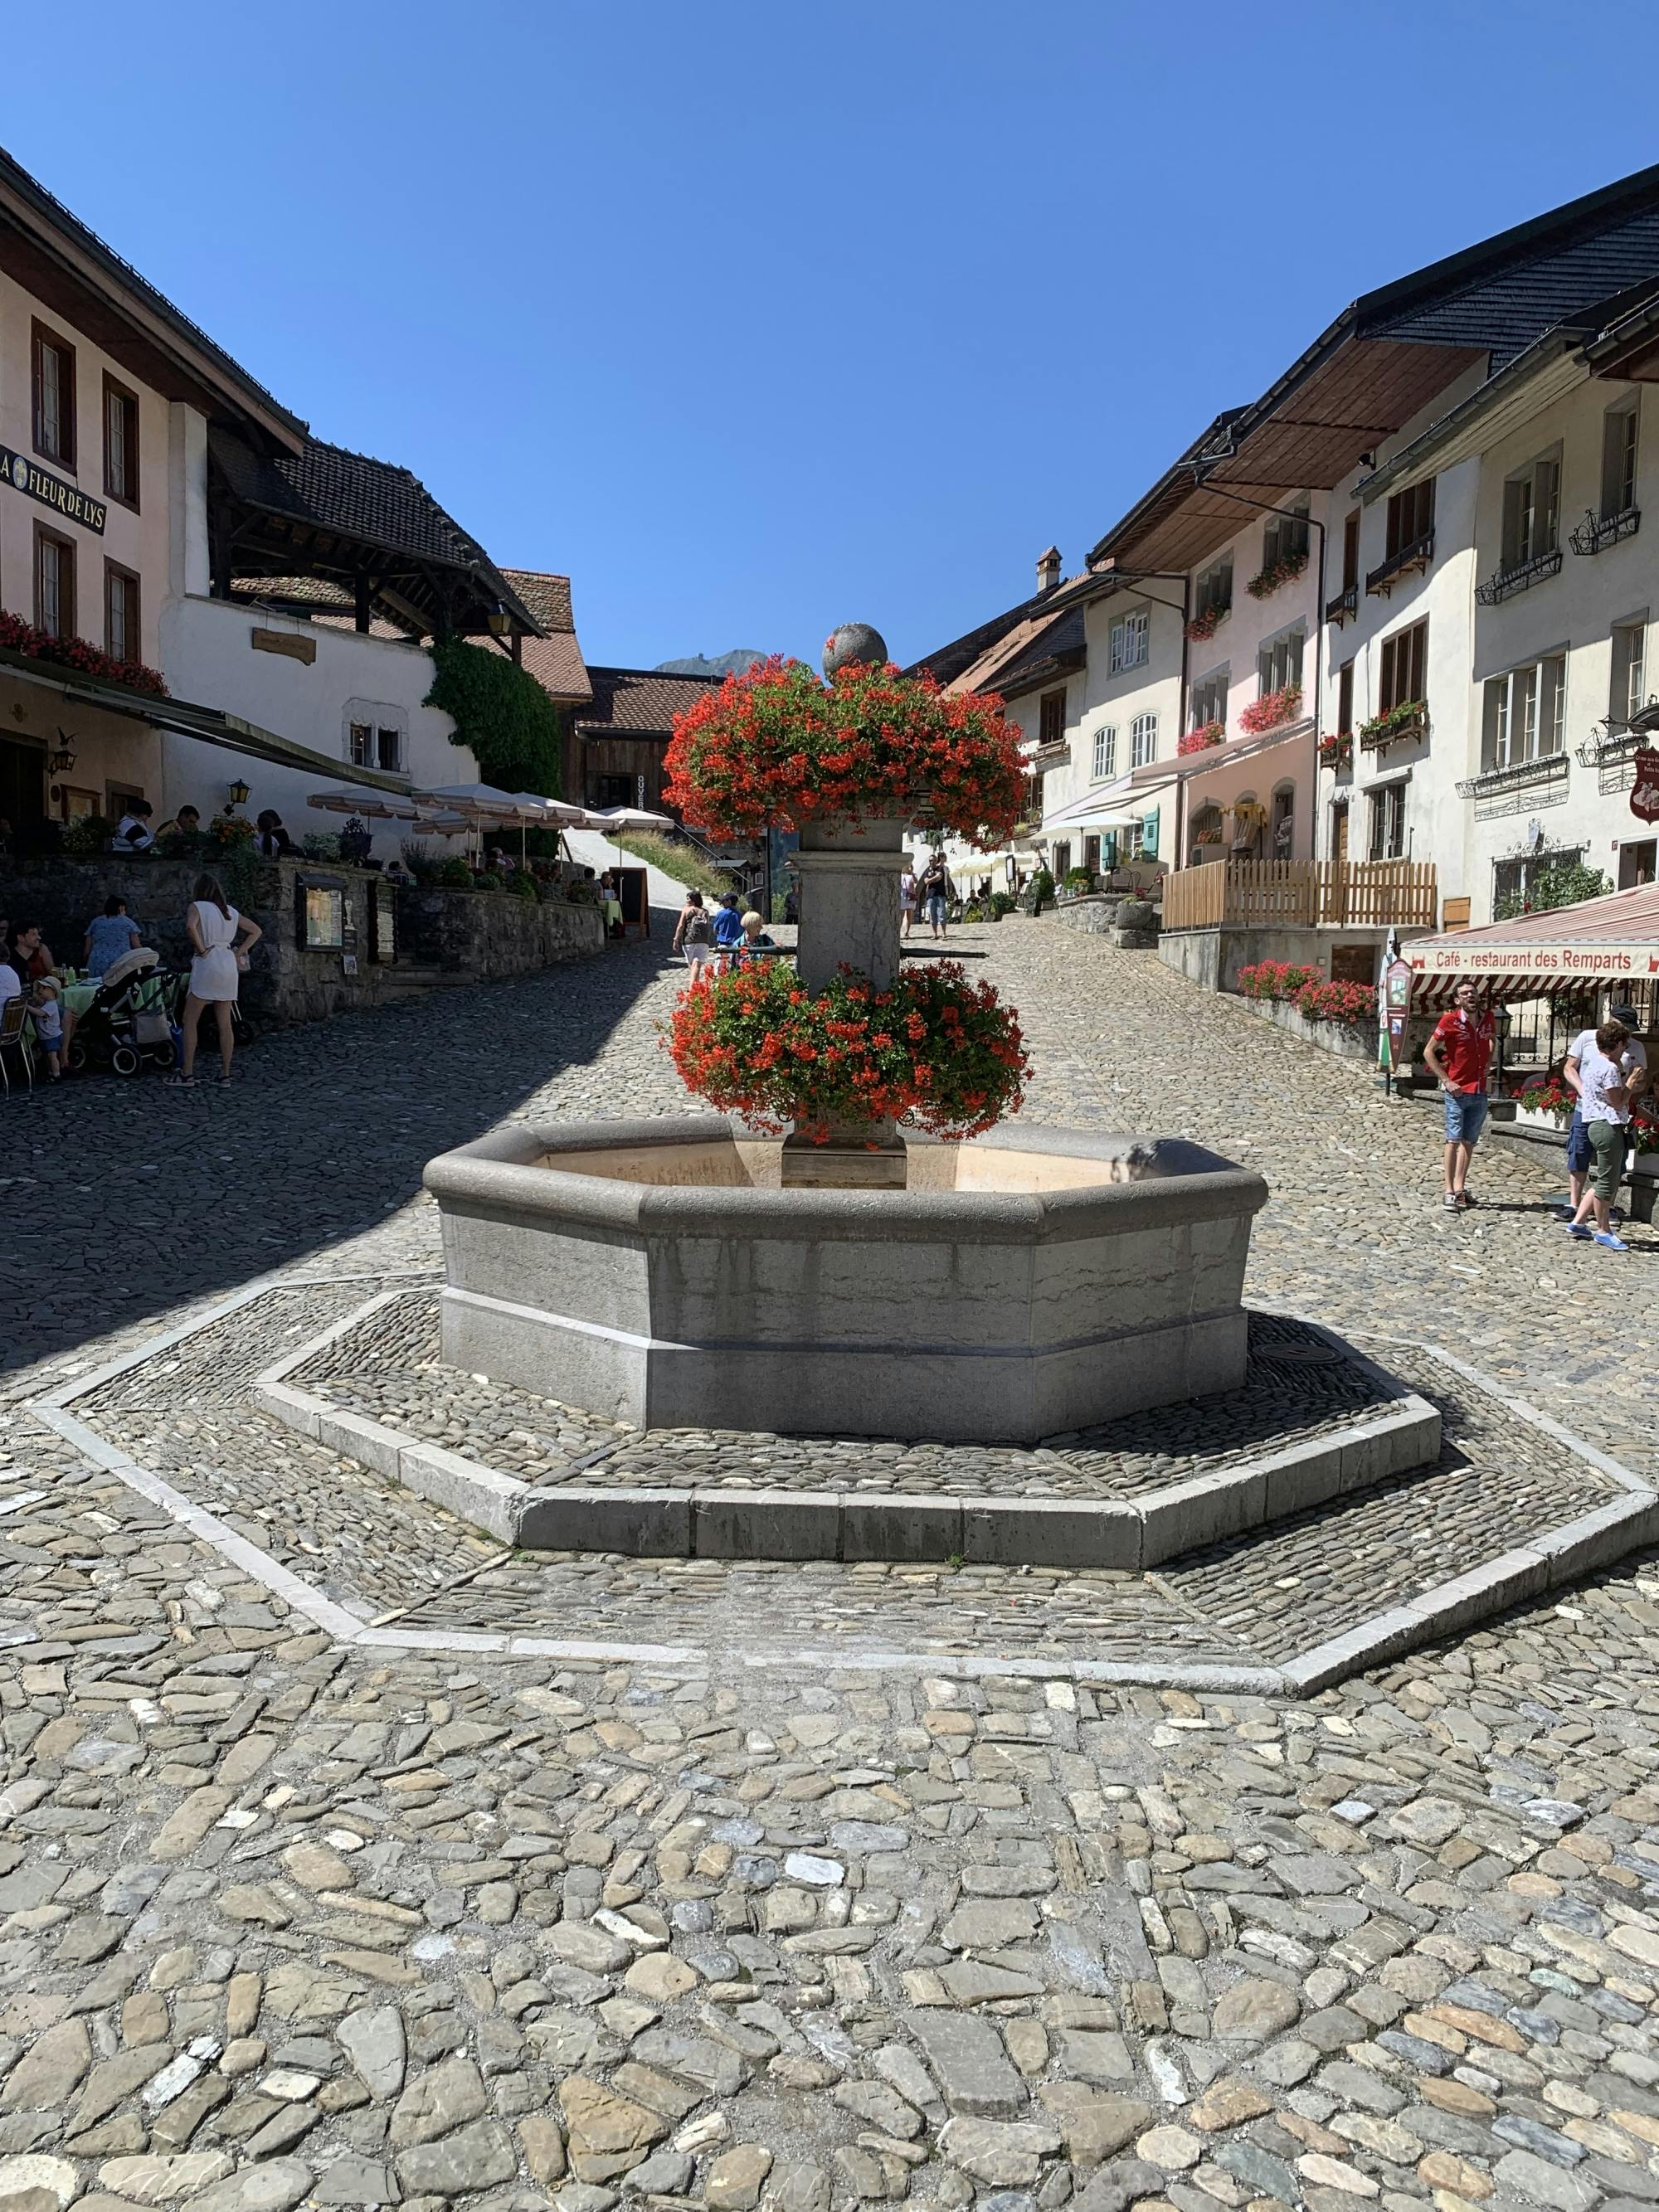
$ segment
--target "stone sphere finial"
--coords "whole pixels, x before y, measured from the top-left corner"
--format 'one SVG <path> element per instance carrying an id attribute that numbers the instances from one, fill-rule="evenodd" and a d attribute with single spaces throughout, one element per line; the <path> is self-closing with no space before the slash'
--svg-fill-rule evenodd
<path id="1" fill-rule="evenodd" d="M 826 639 L 823 658 L 823 673 L 831 678 L 841 667 L 857 662 L 881 666 L 888 660 L 887 645 L 878 631 L 866 623 L 850 623 L 839 625 Z"/>

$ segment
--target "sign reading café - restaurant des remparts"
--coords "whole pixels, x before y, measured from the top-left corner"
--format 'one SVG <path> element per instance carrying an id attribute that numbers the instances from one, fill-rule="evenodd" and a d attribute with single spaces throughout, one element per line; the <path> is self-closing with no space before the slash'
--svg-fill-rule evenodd
<path id="1" fill-rule="evenodd" d="M 70 520 L 100 535 L 105 530 L 107 504 L 84 493 L 70 483 L 43 469 L 25 456 L 0 445 L 0 479 Z"/>

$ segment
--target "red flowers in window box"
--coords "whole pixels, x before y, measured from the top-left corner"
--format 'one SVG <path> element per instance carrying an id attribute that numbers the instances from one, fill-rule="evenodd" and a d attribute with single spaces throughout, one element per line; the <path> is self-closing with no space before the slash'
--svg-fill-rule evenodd
<path id="1" fill-rule="evenodd" d="M 1283 556 L 1266 566 L 1247 581 L 1245 587 L 1249 595 L 1258 600 L 1266 599 L 1275 592 L 1285 583 L 1300 576 L 1307 568 L 1308 555 L 1304 551 Z"/>
<path id="2" fill-rule="evenodd" d="M 118 659 L 77 636 L 61 637 L 37 629 L 11 613 L 0 612 L 0 647 L 71 669 L 86 675 L 156 697 L 168 696 L 167 688 L 160 672 L 142 663 Z"/>
<path id="3" fill-rule="evenodd" d="M 1241 711 L 1238 719 L 1241 729 L 1249 734 L 1261 734 L 1295 720 L 1300 714 L 1303 703 L 1303 690 L 1300 683 L 1293 683 L 1265 695 Z"/>
<path id="4" fill-rule="evenodd" d="M 1212 637 L 1220 624 L 1231 614 L 1231 604 L 1217 604 L 1200 609 L 1187 621 L 1184 627 L 1187 639 L 1195 641 L 1203 641 Z"/>
<path id="5" fill-rule="evenodd" d="M 893 665 L 848 664 L 825 684 L 804 663 L 773 658 L 726 680 L 678 717 L 666 757 L 669 781 L 663 798 L 688 820 L 720 835 L 748 836 L 767 827 L 790 829 L 824 817 L 927 817 L 989 851 L 1012 833 L 1027 799 L 1018 732 L 1005 720 L 999 697 L 947 696 L 931 677 L 907 678 Z"/>
<path id="6" fill-rule="evenodd" d="M 1177 750 L 1178 756 L 1188 756 L 1218 746 L 1224 739 L 1224 726 L 1218 720 L 1213 720 L 1188 732 L 1178 740 Z"/>
<path id="7" fill-rule="evenodd" d="M 1376 1016 L 1376 993 L 1371 986 L 1358 982 L 1325 980 L 1317 968 L 1268 960 L 1240 969 L 1237 984 L 1241 995 L 1267 1002 L 1289 1004 L 1307 1018 L 1353 1026 L 1370 1023 Z"/>
<path id="8" fill-rule="evenodd" d="M 1352 731 L 1327 733 L 1319 740 L 1317 750 L 1318 759 L 1322 766 L 1336 769 L 1351 764 L 1353 757 L 1353 739 Z"/>
<path id="9" fill-rule="evenodd" d="M 960 964 L 944 963 L 902 974 L 884 991 L 848 969 L 818 994 L 807 991 L 787 961 L 740 965 L 692 983 L 674 1008 L 665 1042 L 686 1087 L 722 1111 L 741 1114 L 755 1127 L 777 1135 L 791 1126 L 822 1141 L 833 1127 L 895 1118 L 954 1141 L 981 1134 L 1021 1105 L 1028 1064 L 1017 1018 L 988 983 L 968 980 Z"/>

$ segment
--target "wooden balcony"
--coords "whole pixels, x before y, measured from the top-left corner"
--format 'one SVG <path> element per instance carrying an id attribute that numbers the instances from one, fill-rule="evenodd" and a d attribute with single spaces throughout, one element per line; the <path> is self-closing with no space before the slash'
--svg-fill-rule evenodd
<path id="1" fill-rule="evenodd" d="M 1252 861 L 1203 864 L 1170 874 L 1164 879 L 1162 927 L 1166 931 L 1228 927 L 1434 927 L 1437 919 L 1437 884 L 1434 863 L 1393 860 L 1365 862 Z"/>

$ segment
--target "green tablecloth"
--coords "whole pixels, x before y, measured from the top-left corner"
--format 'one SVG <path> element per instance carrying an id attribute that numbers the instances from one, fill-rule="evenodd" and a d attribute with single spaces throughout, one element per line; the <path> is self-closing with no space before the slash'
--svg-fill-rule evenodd
<path id="1" fill-rule="evenodd" d="M 605 917 L 607 926 L 620 925 L 623 920 L 623 910 L 619 900 L 612 898 L 604 901 Z"/>
<path id="2" fill-rule="evenodd" d="M 64 1012 L 78 1018 L 92 1006 L 100 987 L 98 981 L 85 981 L 63 986 L 60 990 L 60 1002 Z"/>

